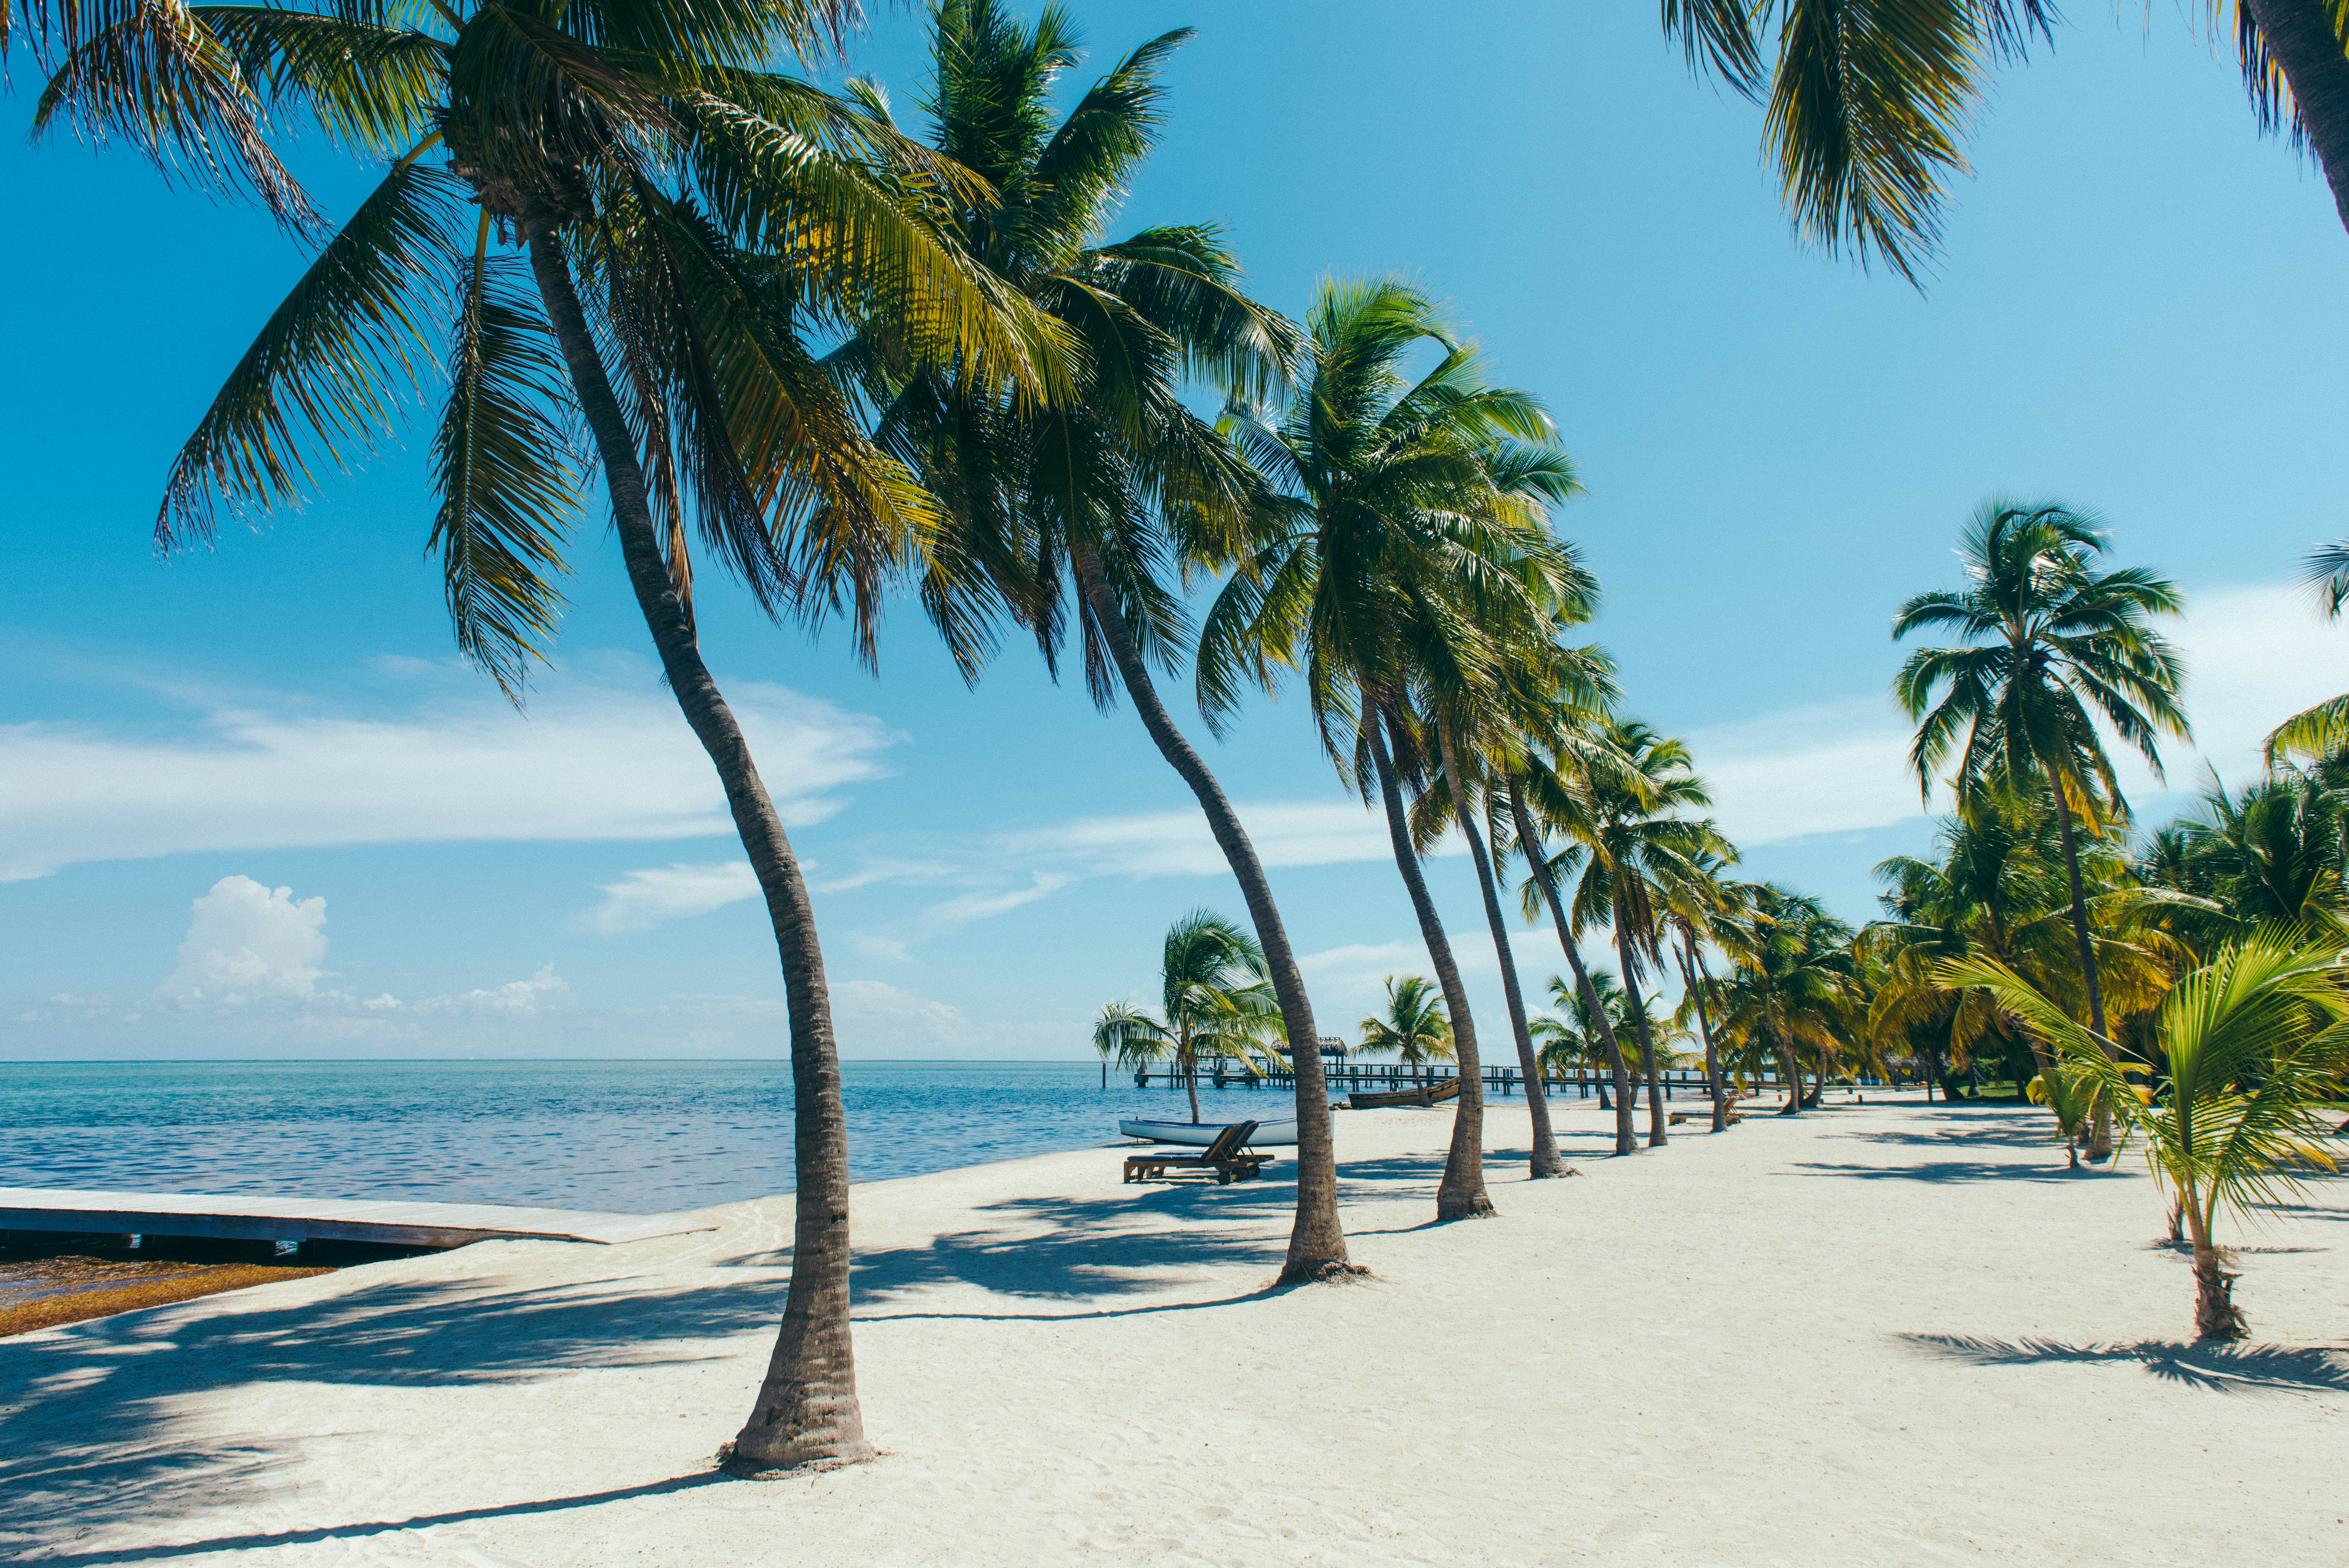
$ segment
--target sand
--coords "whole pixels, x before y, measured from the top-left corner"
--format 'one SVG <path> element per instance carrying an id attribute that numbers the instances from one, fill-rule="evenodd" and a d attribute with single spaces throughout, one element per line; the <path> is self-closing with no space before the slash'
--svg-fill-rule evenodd
<path id="1" fill-rule="evenodd" d="M 2163 1213 L 2142 1168 L 2069 1175 L 2036 1114 L 1907 1103 L 1751 1120 L 1634 1159 L 1604 1159 L 1604 1121 L 1588 1101 L 1561 1109 L 1575 1179 L 1525 1182 L 1523 1110 L 1504 1100 L 1492 1112 L 1494 1220 L 1430 1223 L 1449 1111 L 1396 1110 L 1338 1117 L 1347 1226 L 1375 1282 L 1273 1293 L 1289 1187 L 1123 1188 L 1114 1151 L 1080 1151 L 860 1187 L 858 1350 L 876 1463 L 776 1481 L 717 1478 L 710 1456 L 744 1414 L 779 1311 L 787 1200 L 716 1210 L 717 1231 L 618 1246 L 494 1242 L 44 1332 L 0 1344 L 0 1553 L 54 1563 L 809 1564 L 1926 1563 L 2338 1564 L 2349 1559 L 2349 1192 L 2336 1184 L 2252 1238 L 2240 1293 L 2259 1337 L 2232 1354 L 2190 1348 L 2188 1264 L 2157 1241 Z"/>

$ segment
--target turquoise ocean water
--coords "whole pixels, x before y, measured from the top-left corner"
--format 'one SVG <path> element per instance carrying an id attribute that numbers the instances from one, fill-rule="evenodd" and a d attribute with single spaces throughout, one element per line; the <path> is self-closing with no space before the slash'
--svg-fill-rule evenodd
<path id="1" fill-rule="evenodd" d="M 761 1062 L 297 1062 L 288 1063 L 0 1064 L 0 1185 L 525 1204 L 637 1213 L 692 1209 L 792 1189 L 791 1076 L 785 1064 Z M 1185 1116 L 1181 1090 L 1141 1089 L 1087 1063 L 856 1062 L 843 1065 L 854 1178 L 866 1181 L 1112 1142 L 1123 1116 Z M 1201 1085 L 1205 1116 L 1226 1120 L 1289 1104 L 1286 1092 Z"/>

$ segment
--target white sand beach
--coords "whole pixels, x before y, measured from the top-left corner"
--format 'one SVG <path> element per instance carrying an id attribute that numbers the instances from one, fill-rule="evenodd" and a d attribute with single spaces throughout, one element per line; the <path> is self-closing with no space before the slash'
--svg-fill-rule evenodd
<path id="1" fill-rule="evenodd" d="M 1682 1136 L 1663 1153 L 1610 1160 L 1590 1101 L 1561 1107 L 1574 1179 L 1524 1182 L 1522 1106 L 1499 1101 L 1491 1118 L 1495 1220 L 1430 1225 L 1448 1112 L 1389 1111 L 1337 1117 L 1348 1229 L 1374 1282 L 1273 1293 L 1288 1185 L 1123 1188 L 1114 1151 L 1085 1150 L 860 1187 L 858 1348 L 874 1464 L 761 1482 L 715 1476 L 710 1459 L 746 1411 L 779 1313 L 787 1199 L 715 1210 L 716 1231 L 616 1247 L 497 1242 L 90 1323 L 0 1343 L 0 1549 L 25 1563 L 607 1564 L 1442 1563 L 1905 1564 L 1940 1563 L 2331 1565 L 2348 1561 L 2349 1193 L 2337 1186 L 2251 1237 L 2241 1290 L 2255 1337 L 2232 1352 L 2191 1349 L 2188 1263 L 2156 1242 L 2163 1213 L 2141 1166 L 2068 1175 L 2039 1115 L 1924 1106 L 1909 1098 Z"/>

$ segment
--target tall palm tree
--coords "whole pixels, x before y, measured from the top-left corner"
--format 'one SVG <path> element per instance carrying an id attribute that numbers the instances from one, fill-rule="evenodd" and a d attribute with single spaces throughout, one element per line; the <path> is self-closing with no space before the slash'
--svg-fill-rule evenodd
<path id="1" fill-rule="evenodd" d="M 1609 733 L 1615 751 L 1629 760 L 1630 779 L 1597 774 L 1553 824 L 1588 852 L 1572 906 L 1577 934 L 1603 925 L 1611 928 L 1647 1084 L 1650 1121 L 1648 1147 L 1661 1147 L 1669 1140 L 1659 1058 L 1640 981 L 1644 971 L 1661 967 L 1661 912 L 1702 880 L 1707 856 L 1723 860 L 1733 852 L 1710 822 L 1678 815 L 1711 802 L 1682 742 L 1661 736 L 1636 721 L 1616 721 Z"/>
<path id="2" fill-rule="evenodd" d="M 585 470 L 563 431 L 579 420 L 602 472 L 629 581 L 679 707 L 716 768 L 773 927 L 787 997 L 795 1096 L 795 1261 L 777 1347 L 733 1459 L 751 1469 L 866 1458 L 848 1315 L 848 1180 L 837 1060 L 823 960 L 804 878 L 735 718 L 700 655 L 692 611 L 694 535 L 777 617 L 851 604 L 859 651 L 871 655 L 874 607 L 892 575 L 917 568 L 936 516 L 911 474 L 862 435 L 853 407 L 801 337 L 839 323 L 885 335 L 909 360 L 965 363 L 1015 400 L 1046 390 L 1055 337 L 893 195 L 894 171 L 913 162 L 983 204 L 984 186 L 802 81 L 763 68 L 776 52 L 830 47 L 848 12 L 821 0 L 749 0 L 701 9 L 667 0 L 580 0 L 563 8 L 466 0 L 418 11 L 163 4 L 129 14 L 62 8 L 65 50 L 36 119 L 116 133 L 165 164 L 222 187 L 253 189 L 289 224 L 311 226 L 316 212 L 274 158 L 272 128 L 313 120 L 356 155 L 390 166 L 262 329 L 173 464 L 156 534 L 165 548 L 210 538 L 218 504 L 273 507 L 296 498 L 317 462 L 348 462 L 446 359 L 445 401 L 434 441 L 438 548 L 460 649 L 515 693 L 553 628 Z"/>
<path id="3" fill-rule="evenodd" d="M 1708 1090 L 1712 1102 L 1711 1131 L 1721 1132 L 1728 1126 L 1729 1106 L 1712 1022 L 1720 1010 L 1719 993 L 1703 952 L 1709 944 L 1725 947 L 1739 936 L 1740 897 L 1723 875 L 1734 857 L 1708 850 L 1692 857 L 1694 875 L 1673 885 L 1663 912 L 1663 922 L 1674 938 L 1674 958 L 1683 981 L 1683 1012 L 1694 1021 L 1703 1047 Z"/>
<path id="4" fill-rule="evenodd" d="M 931 77 L 924 101 L 936 149 L 984 177 L 999 195 L 993 204 L 968 203 L 927 179 L 908 185 L 910 200 L 936 191 L 936 215 L 1007 288 L 1059 325 L 1081 350 L 1072 397 L 1050 403 L 1012 404 L 978 379 L 905 363 L 886 342 L 852 342 L 837 358 L 862 380 L 878 411 L 879 440 L 926 477 L 952 514 L 955 554 L 986 576 L 1030 628 L 1054 672 L 1073 623 L 1088 691 L 1106 710 L 1123 689 L 1161 753 L 1193 793 L 1241 890 L 1283 1012 L 1299 1122 L 1297 1210 L 1282 1278 L 1292 1282 L 1350 1271 L 1338 1212 L 1329 1097 L 1309 999 L 1259 857 L 1227 795 L 1160 698 L 1152 665 L 1171 672 L 1188 635 L 1182 597 L 1170 577 L 1227 563 L 1247 534 L 1256 478 L 1226 441 L 1184 401 L 1186 382 L 1200 379 L 1218 393 L 1255 397 L 1281 383 L 1297 344 L 1294 327 L 1243 293 L 1238 264 L 1213 224 L 1159 225 L 1112 241 L 1107 229 L 1156 139 L 1166 97 L 1158 72 L 1189 31 L 1167 32 L 1127 54 L 1055 123 L 1050 99 L 1057 79 L 1081 57 L 1081 38 L 1066 9 L 1054 4 L 1024 26 L 995 0 L 947 0 L 933 10 Z M 870 114 L 890 122 L 888 98 L 874 84 L 857 84 Z"/>
<path id="5" fill-rule="evenodd" d="M 1419 289 L 1393 280 L 1323 284 L 1309 320 L 1308 375 L 1281 414 L 1235 405 L 1225 426 L 1277 491 L 1262 502 L 1272 524 L 1241 560 L 1209 611 L 1201 644 L 1198 687 L 1210 720 L 1229 712 L 1244 680 L 1272 687 L 1281 668 L 1300 668 L 1325 750 L 1367 798 L 1375 790 L 1385 809 L 1392 850 L 1447 1003 L 1463 1084 L 1437 1208 L 1440 1220 L 1490 1213 L 1482 1165 L 1483 1107 L 1476 1035 L 1457 965 L 1423 878 L 1402 794 L 1405 777 L 1422 777 L 1433 750 L 1410 719 L 1415 694 L 1453 708 L 1500 691 L 1511 653 L 1546 641 L 1553 607 L 1573 597 L 1578 564 L 1547 528 L 1547 506 L 1573 493 L 1574 475 L 1537 400 L 1486 380 L 1476 354 Z M 1434 366 L 1415 379 L 1406 373 L 1413 356 L 1433 350 Z"/>
<path id="6" fill-rule="evenodd" d="M 1361 1037 L 1360 1051 L 1367 1054 L 1393 1054 L 1413 1071 L 1415 1084 L 1423 1087 L 1428 1062 L 1454 1060 L 1454 1035 L 1441 995 L 1422 976 L 1399 977 L 1389 975 L 1385 981 L 1387 1002 L 1385 1013 L 1363 1018 L 1358 1025 Z"/>
<path id="7" fill-rule="evenodd" d="M 1456 828 L 1467 845 L 1488 924 L 1526 1090 L 1531 1138 L 1529 1174 L 1537 1180 L 1565 1174 L 1547 1103 L 1547 1096 L 1498 886 L 1498 862 L 1515 832 L 1502 815 L 1494 780 L 1505 775 L 1524 748 L 1525 738 L 1507 711 L 1475 704 L 1432 718 L 1439 741 L 1438 765 L 1412 809 L 1414 844 L 1424 854 L 1450 829 Z M 1518 705 L 1547 716 L 1569 709 L 1584 716 L 1599 714 L 1615 695 L 1611 666 L 1596 649 L 1551 646 L 1526 652 L 1510 673 L 1509 687 L 1525 699 Z M 1593 581 L 1570 604 L 1557 607 L 1559 620 L 1588 618 L 1596 595 Z"/>
<path id="8" fill-rule="evenodd" d="M 1107 1004 L 1095 1023 L 1095 1049 L 1123 1066 L 1157 1059 L 1171 1060 L 1185 1077 L 1193 1124 L 1202 1120 L 1196 1084 L 1197 1064 L 1202 1055 L 1244 1054 L 1281 1023 L 1261 947 L 1226 918 L 1199 909 L 1180 919 L 1167 932 L 1162 951 L 1161 1018 L 1155 1019 L 1124 1002 Z"/>
<path id="9" fill-rule="evenodd" d="M 1601 725 L 1552 713 L 1527 726 L 1551 751 L 1546 757 L 1538 745 L 1530 745 L 1515 760 L 1506 785 L 1514 845 L 1529 868 L 1522 897 L 1528 919 L 1537 917 L 1539 907 L 1547 907 L 1558 942 L 1576 981 L 1582 1014 L 1594 1022 L 1600 1047 L 1613 1081 L 1617 1155 L 1630 1155 L 1638 1150 L 1630 1083 L 1624 1053 L 1579 950 L 1579 935 L 1567 910 L 1559 883 L 1582 859 L 1583 849 L 1569 842 L 1553 857 L 1527 796 L 1537 790 L 1552 820 L 1581 821 L 1587 817 L 1588 774 L 1595 762 L 1637 779 L 1619 756 L 1598 757 L 1596 752 L 1612 750 Z M 1602 1091 L 1602 1109 L 1609 1106 Z"/>
<path id="10" fill-rule="evenodd" d="M 2107 541 L 2090 518 L 2054 504 L 2021 504 L 1993 497 L 1978 510 L 1961 538 L 1960 553 L 1970 584 L 1961 590 L 1922 593 L 1905 603 L 1894 619 L 1893 638 L 1943 628 L 1964 639 L 1961 646 L 1917 649 L 1903 664 L 1893 688 L 1907 714 L 1920 725 L 1909 760 L 1927 797 L 1943 763 L 1955 760 L 1951 787 L 1962 813 L 1995 791 L 2013 797 L 2050 789 L 2062 842 L 2077 950 L 2092 1031 L 2109 1039 L 2081 877 L 2075 820 L 2127 814 L 2095 720 L 2102 719 L 2161 776 L 2158 736 L 2188 737 L 2189 726 L 2177 703 L 2184 668 L 2171 646 L 2147 624 L 2153 616 L 2178 613 L 2181 601 L 2174 586 L 2143 569 L 2095 570 Z M 2090 1159 L 2104 1159 L 2110 1152 L 2109 1119 L 2100 1115 L 2091 1138 Z"/>
<path id="11" fill-rule="evenodd" d="M 1666 35 L 1683 46 L 1692 69 L 1708 70 L 1750 99 L 1767 99 L 1764 139 L 1800 234 L 1834 251 L 1848 246 L 1863 259 L 1878 256 L 1913 281 L 1939 246 L 1945 184 L 1968 170 L 1962 145 L 1994 64 L 2022 60 L 2033 35 L 2048 41 L 2059 14 L 2044 0 L 1667 0 L 1662 15 Z M 2231 17 L 2213 0 L 2207 11 L 2213 30 L 2232 32 L 2260 131 L 2283 134 L 2315 151 L 2345 228 L 2349 223 L 2349 15 L 2323 0 L 2236 0 Z M 1775 58 L 1764 59 L 1775 27 Z"/>
<path id="12" fill-rule="evenodd" d="M 1952 982 L 1986 986 L 2057 1044 L 2067 1069 L 2098 1087 L 2146 1139 L 2148 1164 L 2175 1198 L 2192 1245 L 2198 1337 L 2223 1342 L 2243 1338 L 2247 1326 L 2232 1298 L 2231 1258 L 2215 1241 L 2216 1220 L 2223 1209 L 2247 1210 L 2272 1204 L 2300 1189 L 2304 1170 L 2333 1168 L 2330 1117 L 2339 1115 L 2343 1072 L 2349 1067 L 2349 992 L 2344 992 L 2339 950 L 2331 941 L 2307 945 L 2297 928 L 2266 927 L 2220 949 L 2209 962 L 2182 976 L 2160 1007 L 2154 1038 L 2168 1076 L 2160 1092 L 2141 1094 L 2129 1075 L 2147 1071 L 2138 1062 L 2113 1060 L 2102 1038 L 2090 1035 L 2027 982 L 1990 960 L 1961 961 L 1950 966 Z"/>

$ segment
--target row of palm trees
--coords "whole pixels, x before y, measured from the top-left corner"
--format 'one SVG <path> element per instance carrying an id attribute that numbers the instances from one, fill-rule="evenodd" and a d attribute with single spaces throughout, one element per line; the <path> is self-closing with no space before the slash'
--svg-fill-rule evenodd
<path id="1" fill-rule="evenodd" d="M 0 0 L 0 57 L 24 47 L 47 74 L 34 126 L 122 142 L 199 189 L 254 199 L 316 255 L 232 371 L 171 465 L 154 531 L 164 550 L 210 540 L 221 514 L 291 504 L 432 402 L 433 549 L 460 648 L 516 697 L 557 628 L 578 524 L 599 475 L 629 584 L 679 708 L 713 763 L 764 900 L 786 989 L 796 1101 L 795 1264 L 774 1355 L 733 1457 L 752 1470 L 868 1457 L 848 1321 L 849 1194 L 837 1058 L 822 949 L 802 869 L 697 635 L 698 566 L 715 561 L 778 620 L 844 619 L 860 656 L 874 658 L 883 602 L 906 589 L 973 679 L 1007 630 L 1032 637 L 1051 668 L 1071 656 L 1104 708 L 1122 691 L 1201 806 L 1240 887 L 1298 1083 L 1299 1196 L 1284 1280 L 1347 1272 L 1313 1012 L 1267 877 L 1237 814 L 1156 688 L 1186 657 L 1210 727 L 1229 723 L 1246 690 L 1303 680 L 1330 759 L 1383 811 L 1470 1083 L 1479 1044 L 1418 859 L 1444 833 L 1464 836 L 1497 937 L 1500 866 L 1514 853 L 1557 929 L 1578 995 L 1594 995 L 1577 935 L 1609 925 L 1649 1087 L 1651 1144 L 1664 1141 L 1654 1030 L 1638 987 L 1668 946 L 1693 992 L 1719 929 L 1681 890 L 1731 857 L 1688 813 L 1703 794 L 1673 744 L 1612 720 L 1607 660 L 1564 634 L 1589 616 L 1597 585 L 1547 518 L 1576 482 L 1537 400 L 1487 379 L 1475 348 L 1424 293 L 1392 279 L 1327 285 L 1300 325 L 1251 299 L 1225 236 L 1206 223 L 1108 233 L 1165 109 L 1159 70 L 1183 32 L 1135 48 L 1056 117 L 1050 90 L 1079 54 L 1065 12 L 1022 23 L 996 0 L 940 0 L 918 133 L 874 82 L 830 92 L 773 63 L 835 56 L 857 19 L 853 0 L 269 0 L 264 5 Z M 326 222 L 282 156 L 305 129 L 376 173 L 372 191 L 339 226 Z M 1743 85 L 1757 81 L 1759 11 L 1700 7 L 1667 16 Z M 1807 151 L 1801 181 L 1887 190 L 1862 164 L 1936 121 L 1893 115 L 1890 130 Z M 1438 1208 L 1446 1218 L 1485 1212 L 1479 1099 L 1464 1096 Z M 1619 1147 L 1634 1145 L 1625 1053 L 1596 1008 L 1617 1091 Z M 1533 1036 L 1503 940 L 1512 1033 L 1532 1079 Z M 1774 1049 L 1801 1036 L 1798 1007 L 1754 1002 Z M 1195 643 L 1184 587 L 1201 573 L 1221 582 Z M 1537 1094 L 1535 1174 L 1559 1168 Z M 1736 1030 L 1734 975 L 1720 984 L 1723 1037 Z M 1214 420 L 1185 397 L 1200 388 L 1225 403 Z"/>

